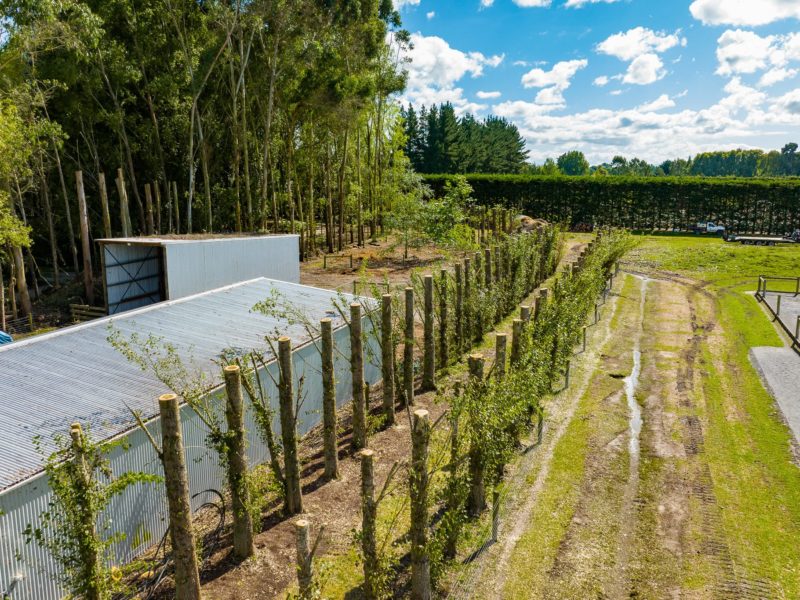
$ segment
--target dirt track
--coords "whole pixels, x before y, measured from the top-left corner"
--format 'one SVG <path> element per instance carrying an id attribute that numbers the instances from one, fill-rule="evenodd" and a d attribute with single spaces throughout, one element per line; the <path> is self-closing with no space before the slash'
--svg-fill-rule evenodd
<path id="1" fill-rule="evenodd" d="M 709 351 L 722 344 L 714 299 L 701 283 L 677 277 L 654 277 L 645 286 L 640 278 L 628 275 L 614 287 L 617 297 L 607 307 L 615 312 L 613 326 L 605 336 L 595 334 L 596 351 L 582 358 L 585 374 L 571 393 L 556 397 L 549 411 L 550 429 L 532 465 L 518 465 L 537 474 L 519 482 L 500 542 L 483 556 L 470 597 L 505 598 L 759 598 L 780 597 L 774 586 L 737 561 L 720 516 L 724 509 L 717 496 L 704 445 L 708 411 L 703 380 L 709 369 Z M 642 414 L 639 457 L 632 456 L 630 409 L 626 401 L 625 380 L 633 370 L 633 350 L 641 327 L 641 376 L 634 393 Z M 551 465 L 566 460 L 582 461 L 573 479 L 553 471 Z M 744 418 L 731 404 L 728 418 Z"/>

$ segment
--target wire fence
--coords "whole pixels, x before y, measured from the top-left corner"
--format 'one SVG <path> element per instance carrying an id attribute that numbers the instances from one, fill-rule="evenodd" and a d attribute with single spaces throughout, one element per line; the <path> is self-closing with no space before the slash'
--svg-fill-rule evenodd
<path id="1" fill-rule="evenodd" d="M 547 425 L 542 418 L 537 434 L 537 440 L 522 450 L 522 461 L 509 481 L 503 483 L 493 501 L 491 517 L 481 524 L 474 536 L 477 541 L 474 549 L 461 562 L 465 567 L 451 585 L 446 598 L 456 600 L 473 597 L 476 587 L 481 580 L 484 572 L 490 561 L 481 559 L 485 552 L 499 541 L 499 536 L 508 529 L 514 514 L 513 494 L 522 489 L 534 465 L 534 452 L 539 449 L 547 431 Z M 611 286 L 608 282 L 597 305 L 595 312 L 591 317 L 591 325 L 597 325 L 602 315 L 601 307 L 606 303 Z M 564 386 L 555 392 L 556 398 L 568 390 L 570 380 L 569 365 L 564 375 Z M 578 350 L 578 354 L 585 350 L 585 345 L 582 350 Z M 475 568 L 470 566 L 476 562 Z"/>

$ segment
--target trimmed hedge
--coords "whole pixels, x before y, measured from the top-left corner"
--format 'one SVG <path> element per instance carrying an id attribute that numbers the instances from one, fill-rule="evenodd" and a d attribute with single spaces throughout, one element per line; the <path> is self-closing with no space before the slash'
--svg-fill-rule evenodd
<path id="1" fill-rule="evenodd" d="M 466 175 L 474 191 L 473 195 L 481 205 L 502 204 L 531 216 L 568 224 L 572 228 L 582 228 L 589 225 L 625 227 L 633 229 L 686 229 L 699 222 L 710 221 L 722 223 L 732 232 L 782 234 L 800 227 L 800 178 L 766 179 L 757 178 L 589 177 L 500 175 Z M 428 175 L 424 178 L 438 197 L 443 193 L 445 183 L 452 175 Z"/>

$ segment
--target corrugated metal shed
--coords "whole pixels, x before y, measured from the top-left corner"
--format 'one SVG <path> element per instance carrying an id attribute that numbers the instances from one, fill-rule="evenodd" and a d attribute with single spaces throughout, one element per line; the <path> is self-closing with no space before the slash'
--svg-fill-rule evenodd
<path id="1" fill-rule="evenodd" d="M 0 592 L 16 577 L 22 577 L 13 595 L 14 600 L 60 600 L 67 592 L 59 586 L 59 566 L 44 548 L 26 541 L 25 528 L 37 525 L 42 511 L 47 510 L 52 494 L 31 440 L 38 434 L 46 443 L 55 432 L 64 433 L 75 420 L 89 424 L 96 439 L 123 435 L 129 448 L 113 451 L 109 464 L 116 475 L 135 470 L 162 476 L 161 464 L 143 432 L 134 425 L 126 404 L 149 417 L 157 414 L 156 398 L 168 390 L 156 377 L 137 368 L 109 344 L 108 337 L 115 330 L 128 339 L 134 333 L 145 339 L 151 335 L 170 343 L 186 366 L 206 374 L 209 385 L 208 402 L 222 409 L 224 396 L 219 365 L 215 362 L 223 351 L 259 349 L 270 358 L 265 336 L 287 335 L 293 339 L 293 363 L 296 389 L 304 391 L 297 417 L 297 430 L 302 436 L 320 422 L 322 391 L 320 354 L 303 326 L 282 318 L 270 318 L 250 309 L 275 292 L 313 321 L 329 316 L 334 322 L 336 398 L 339 406 L 352 399 L 349 361 L 349 329 L 333 308 L 337 297 L 348 303 L 355 297 L 325 290 L 261 278 L 179 300 L 167 302 L 61 330 L 0 348 Z M 114 499 L 100 522 L 113 522 L 113 531 L 123 536 L 113 547 L 113 563 L 125 564 L 162 538 L 167 529 L 167 511 L 163 485 L 137 485 Z M 225 489 L 225 476 L 215 453 L 208 448 L 208 429 L 189 406 L 182 406 L 181 416 L 189 484 L 195 510 L 207 497 L 206 491 Z M 248 462 L 252 465 L 264 463 L 269 455 L 248 402 L 245 412 Z M 361 324 L 367 337 L 365 380 L 373 384 L 380 380 L 380 353 L 369 317 Z M 278 362 L 272 360 L 258 374 L 275 415 L 274 431 L 280 433 L 277 395 Z M 160 440 L 160 421 L 157 417 L 146 423 L 151 435 Z M 374 302 L 361 298 L 362 304 L 374 309 Z"/>
<path id="2" fill-rule="evenodd" d="M 104 273 L 104 288 L 109 315 L 166 300 L 173 300 L 238 282 L 261 277 L 297 283 L 299 279 L 299 235 L 266 235 L 262 236 L 162 237 L 119 238 L 97 240 L 101 247 Z"/>
<path id="3" fill-rule="evenodd" d="M 263 336 L 278 333 L 292 337 L 294 347 L 309 341 L 305 328 L 252 311 L 252 307 L 275 290 L 315 321 L 327 316 L 334 319 L 334 328 L 344 324 L 333 310 L 334 292 L 301 285 L 264 279 L 257 279 L 181 300 L 167 302 L 79 325 L 0 347 L 0 491 L 40 470 L 41 459 L 32 446 L 32 438 L 38 434 L 45 442 L 56 432 L 65 432 L 74 420 L 90 425 L 97 438 L 113 437 L 131 427 L 132 420 L 126 405 L 149 417 L 158 414 L 157 396 L 170 391 L 150 373 L 144 373 L 109 344 L 108 337 L 115 329 L 128 339 L 134 333 L 146 339 L 150 335 L 161 338 L 173 345 L 184 363 L 207 374 L 212 381 L 219 381 L 219 367 L 215 362 L 225 348 L 269 350 Z"/>

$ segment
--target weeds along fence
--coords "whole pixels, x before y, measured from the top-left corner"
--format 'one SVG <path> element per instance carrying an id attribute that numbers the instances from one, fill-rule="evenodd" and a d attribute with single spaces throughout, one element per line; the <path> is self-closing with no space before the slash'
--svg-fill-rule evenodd
<path id="1" fill-rule="evenodd" d="M 790 339 L 792 348 L 800 354 L 800 299 L 800 277 L 775 277 L 760 275 L 758 281 L 755 296 L 757 300 L 765 305 L 775 320 L 782 328 Z"/>
<path id="2" fill-rule="evenodd" d="M 572 228 L 589 225 L 654 230 L 684 229 L 699 222 L 711 220 L 724 223 L 729 231 L 748 233 L 783 234 L 800 226 L 800 179 L 636 177 L 591 177 L 496 175 L 467 175 L 467 180 L 474 190 L 473 196 L 483 205 L 503 204 L 532 216 L 567 224 Z M 425 179 L 437 196 L 442 195 L 448 175 L 429 175 Z"/>
<path id="3" fill-rule="evenodd" d="M 448 564 L 458 556 L 473 556 L 480 548 L 463 549 L 464 530 L 470 520 L 478 519 L 488 506 L 487 496 L 491 490 L 494 513 L 484 531 L 477 533 L 481 546 L 496 538 L 503 495 L 503 472 L 517 450 L 518 441 L 533 420 L 542 423 L 539 399 L 551 393 L 554 383 L 567 376 L 574 346 L 584 340 L 586 316 L 597 315 L 597 300 L 605 295 L 612 266 L 629 247 L 629 238 L 620 232 L 607 232 L 599 236 L 545 288 L 540 286 L 554 274 L 559 257 L 558 230 L 548 227 L 535 234 L 510 237 L 489 244 L 450 269 L 428 275 L 415 275 L 406 294 L 406 325 L 413 319 L 414 299 L 420 298 L 418 320 L 423 322 L 422 359 L 419 365 L 423 390 L 435 388 L 451 404 L 445 421 L 450 424 L 450 461 L 443 471 L 435 468 L 423 478 L 417 466 L 409 476 L 411 512 L 412 598 L 426 598 L 442 579 Z M 490 368 L 484 355 L 469 355 L 469 378 L 454 390 L 446 390 L 436 378 L 437 368 L 454 362 L 519 306 L 521 319 L 514 319 L 510 351 L 506 334 L 496 334 L 495 359 Z M 364 482 L 365 518 L 362 550 L 370 597 L 381 597 L 374 583 L 387 580 L 387 557 L 376 557 L 374 534 L 377 509 L 372 478 Z M 397 384 L 402 388 L 408 384 L 408 358 L 414 355 L 406 351 L 396 371 L 404 374 Z M 440 477 L 436 487 L 420 491 L 421 480 L 428 486 L 433 477 Z M 537 289 L 534 306 L 519 305 Z M 430 520 L 431 508 L 438 517 L 434 526 Z M 424 511 L 419 507 L 420 497 L 428 504 Z"/>

